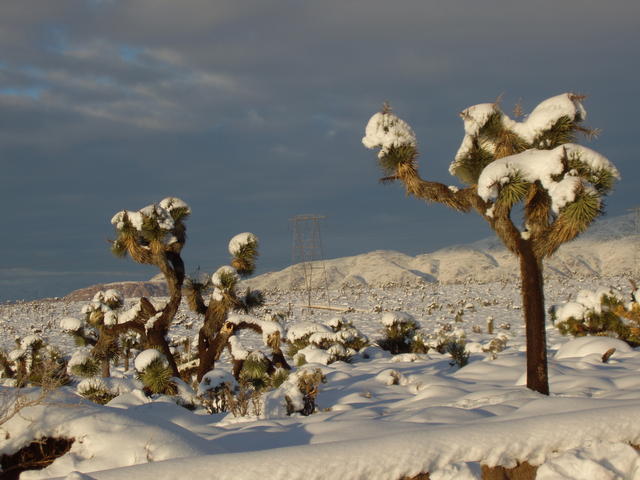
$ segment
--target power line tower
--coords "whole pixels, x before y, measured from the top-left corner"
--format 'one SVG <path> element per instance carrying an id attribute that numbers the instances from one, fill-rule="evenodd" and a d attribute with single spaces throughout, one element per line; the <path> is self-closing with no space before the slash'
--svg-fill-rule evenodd
<path id="1" fill-rule="evenodd" d="M 291 280 L 292 288 L 301 276 L 303 280 L 302 288 L 307 297 L 307 305 L 311 307 L 311 296 L 314 291 L 324 295 L 328 302 L 328 283 L 324 261 L 321 234 L 321 221 L 327 217 L 319 215 L 299 215 L 290 219 L 292 224 L 293 238 Z"/>

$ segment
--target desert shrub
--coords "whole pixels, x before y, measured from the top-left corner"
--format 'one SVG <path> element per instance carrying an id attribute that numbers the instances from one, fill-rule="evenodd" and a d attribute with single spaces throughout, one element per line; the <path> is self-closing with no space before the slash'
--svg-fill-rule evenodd
<path id="1" fill-rule="evenodd" d="M 633 296 L 632 302 L 625 305 L 621 293 L 611 288 L 600 288 L 595 291 L 581 290 L 577 295 L 575 301 L 566 302 L 560 305 L 555 305 L 550 308 L 550 314 L 561 334 L 577 337 L 589 335 L 609 336 L 617 338 L 627 342 L 632 346 L 640 345 L 640 324 L 634 312 L 640 312 L 640 307 Z"/>
<path id="2" fill-rule="evenodd" d="M 483 352 L 491 353 L 491 357 L 494 359 L 497 358 L 497 354 L 505 349 L 508 341 L 508 337 L 504 334 L 500 334 L 490 340 L 490 342 L 482 347 Z"/>
<path id="3" fill-rule="evenodd" d="M 403 312 L 386 312 L 381 319 L 383 326 L 382 333 L 383 337 L 377 341 L 379 346 L 393 354 L 408 353 L 424 347 L 424 341 L 423 337 L 419 335 L 419 325 L 411 315 Z"/>
<path id="4" fill-rule="evenodd" d="M 302 322 L 290 327 L 287 333 L 288 349 L 288 354 L 293 358 L 296 365 L 300 366 L 308 362 L 328 364 L 338 361 L 349 361 L 360 350 L 368 345 L 368 339 L 349 321 L 341 317 L 335 317 L 324 323 Z"/>
<path id="5" fill-rule="evenodd" d="M 429 340 L 428 345 L 439 353 L 442 354 L 448 353 L 447 349 L 450 343 L 464 342 L 466 339 L 466 332 L 460 328 L 454 328 L 452 323 L 445 323 L 440 325 L 438 329 L 428 335 Z"/>
<path id="6" fill-rule="evenodd" d="M 469 353 L 466 349 L 466 344 L 465 340 L 461 339 L 456 339 L 458 340 L 453 340 L 447 343 L 445 349 L 447 353 L 451 356 L 452 360 L 450 361 L 450 365 L 457 365 L 460 369 L 468 364 L 469 357 Z"/>
<path id="7" fill-rule="evenodd" d="M 147 349 L 140 353 L 135 360 L 135 368 L 137 372 L 137 377 L 142 383 L 145 389 L 148 393 L 174 395 L 177 393 L 177 388 L 173 377 L 172 370 L 169 366 L 163 354 L 155 349 Z"/>
<path id="8" fill-rule="evenodd" d="M 29 385 L 41 386 L 45 384 L 51 384 L 62 385 L 68 383 L 69 379 L 66 373 L 66 361 L 59 350 L 49 345 L 38 335 L 33 334 L 22 337 L 15 337 L 16 348 L 8 353 L 0 352 L 0 365 L 2 369 L 2 376 L 13 380 L 17 387 L 23 387 Z"/>
<path id="9" fill-rule="evenodd" d="M 95 358 L 91 356 L 91 351 L 87 348 L 80 348 L 73 353 L 68 363 L 68 368 L 69 372 L 76 376 L 88 378 L 97 376 L 100 372 L 100 367 L 99 363 Z"/>
<path id="10" fill-rule="evenodd" d="M 204 375 L 196 391 L 201 403 L 209 413 L 219 413 L 229 411 L 231 402 L 230 398 L 237 386 L 237 381 L 233 375 L 220 369 L 212 370 Z"/>
<path id="11" fill-rule="evenodd" d="M 118 392 L 111 391 L 107 385 L 98 377 L 86 379 L 79 383 L 76 389 L 76 392 L 83 397 L 95 403 L 103 405 L 107 403 L 117 396 L 118 396 Z"/>

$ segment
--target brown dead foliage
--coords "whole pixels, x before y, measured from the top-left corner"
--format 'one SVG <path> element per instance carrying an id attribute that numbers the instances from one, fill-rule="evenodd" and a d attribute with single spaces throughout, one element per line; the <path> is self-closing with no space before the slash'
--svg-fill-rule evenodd
<path id="1" fill-rule="evenodd" d="M 22 448 L 15 453 L 10 455 L 2 455 L 0 458 L 0 464 L 2 468 L 0 475 L 1 480 L 18 480 L 21 472 L 29 470 L 39 470 L 44 468 L 51 464 L 56 459 L 60 457 L 69 451 L 75 439 L 59 438 L 54 438 L 49 437 L 42 438 Z"/>

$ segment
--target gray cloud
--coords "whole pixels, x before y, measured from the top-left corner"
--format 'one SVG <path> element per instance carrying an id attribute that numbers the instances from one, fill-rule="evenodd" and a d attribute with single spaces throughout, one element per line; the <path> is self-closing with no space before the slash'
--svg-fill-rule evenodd
<path id="1" fill-rule="evenodd" d="M 561 2 L 451 1 L 447 2 L 358 0 L 348 2 L 157 0 L 59 0 L 55 2 L 25 0 L 0 4 L 0 195 L 10 233 L 0 236 L 0 247 L 5 254 L 0 268 L 25 268 L 40 271 L 108 271 L 139 275 L 140 266 L 110 257 L 106 241 L 112 233 L 108 221 L 117 209 L 136 209 L 171 194 L 182 197 L 193 207 L 185 256 L 188 264 L 212 268 L 227 260 L 226 241 L 238 231 L 254 230 L 263 240 L 261 269 L 283 268 L 291 257 L 288 218 L 299 213 L 326 213 L 326 255 L 337 256 L 386 247 L 414 253 L 490 234 L 480 221 L 405 197 L 400 186 L 379 187 L 375 156 L 360 145 L 365 121 L 387 99 L 396 112 L 412 123 L 420 141 L 422 173 L 436 180 L 454 183 L 447 170 L 463 134 L 458 112 L 469 105 L 502 97 L 505 110 L 520 99 L 526 111 L 548 96 L 572 90 L 588 94 L 589 124 L 604 129 L 600 139 L 588 145 L 612 158 L 625 178 L 608 201 L 611 214 L 622 213 L 636 202 L 633 179 L 636 174 L 634 118 L 639 105 L 636 93 L 639 4 L 627 0 L 614 3 L 576 0 Z M 53 288 L 34 276 L 32 292 Z M 23 283 L 11 296 L 18 296 L 28 287 Z"/>

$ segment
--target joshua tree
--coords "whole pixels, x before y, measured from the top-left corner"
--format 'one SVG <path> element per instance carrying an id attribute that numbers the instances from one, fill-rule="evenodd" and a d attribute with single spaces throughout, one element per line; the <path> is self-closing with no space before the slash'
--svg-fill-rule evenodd
<path id="1" fill-rule="evenodd" d="M 111 220 L 118 234 L 112 245 L 112 252 L 118 256 L 130 255 L 137 263 L 156 265 L 163 274 L 169 289 L 169 301 L 163 308 L 157 309 L 145 298 L 141 298 L 138 313 L 122 322 L 112 326 L 112 330 L 118 333 L 133 330 L 142 335 L 146 346 L 156 348 L 164 354 L 175 377 L 179 377 L 178 369 L 167 340 L 166 336 L 180 304 L 182 296 L 182 287 L 185 275 L 183 261 L 180 254 L 186 239 L 186 228 L 184 222 L 191 212 L 187 204 L 178 198 L 169 197 L 156 204 L 148 206 L 138 211 L 120 211 Z"/>
<path id="2" fill-rule="evenodd" d="M 126 363 L 133 338 L 145 335 L 135 335 L 122 336 L 126 330 L 143 332 L 144 321 L 155 313 L 155 309 L 143 308 L 149 301 L 142 299 L 129 310 L 123 310 L 124 300 L 120 292 L 110 289 L 105 291 L 98 291 L 94 296 L 91 302 L 83 307 L 84 320 L 80 320 L 73 317 L 66 317 L 60 320 L 60 328 L 72 336 L 79 347 L 92 347 L 91 355 L 82 357 L 82 361 L 71 369 L 81 376 L 94 376 L 100 366 L 102 377 L 110 377 L 110 363 L 124 353 Z M 129 368 L 126 364 L 125 371 Z"/>
<path id="3" fill-rule="evenodd" d="M 220 357 L 225 347 L 229 348 L 236 364 L 234 368 L 234 374 L 239 375 L 245 355 L 234 355 L 232 339 L 237 331 L 244 329 L 250 329 L 262 334 L 267 345 L 272 349 L 273 357 L 269 362 L 270 370 L 278 367 L 289 368 L 280 347 L 282 333 L 277 322 L 257 320 L 247 315 L 229 317 L 230 312 L 239 312 L 248 313 L 265 302 L 261 291 L 248 289 L 243 292 L 239 291 L 238 283 L 241 277 L 245 277 L 253 273 L 258 252 L 258 239 L 253 233 L 240 233 L 232 238 L 229 244 L 229 251 L 232 256 L 230 266 L 222 266 L 209 278 L 203 281 L 188 279 L 185 283 L 186 297 L 191 310 L 204 316 L 204 322 L 199 332 L 198 341 L 198 353 L 199 361 L 196 380 L 201 381 L 205 374 L 214 368 L 214 364 Z M 207 305 L 204 299 L 203 292 L 212 289 Z"/>
<path id="4" fill-rule="evenodd" d="M 506 247 L 519 258 L 521 274 L 521 289 L 527 337 L 527 387 L 544 394 L 549 394 L 547 368 L 542 263 L 543 259 L 550 256 L 564 243 L 571 240 L 585 230 L 603 211 L 602 199 L 611 189 L 619 174 L 615 167 L 603 156 L 585 147 L 571 143 L 579 131 L 591 136 L 594 132 L 580 126 L 586 115 L 581 101 L 584 97 L 569 93 L 547 99 L 537 106 L 524 121 L 515 121 L 502 112 L 497 102 L 472 106 L 461 113 L 464 122 L 465 136 L 450 168 L 450 173 L 469 186 L 461 188 L 424 180 L 420 177 L 417 166 L 418 151 L 415 135 L 408 124 L 394 115 L 387 106 L 369 120 L 363 142 L 367 148 L 380 148 L 378 160 L 386 175 L 383 181 L 402 180 L 408 194 L 429 202 L 438 202 L 462 212 L 475 210 L 486 220 Z M 522 222 L 515 222 L 512 218 L 515 209 L 522 212 Z"/>

